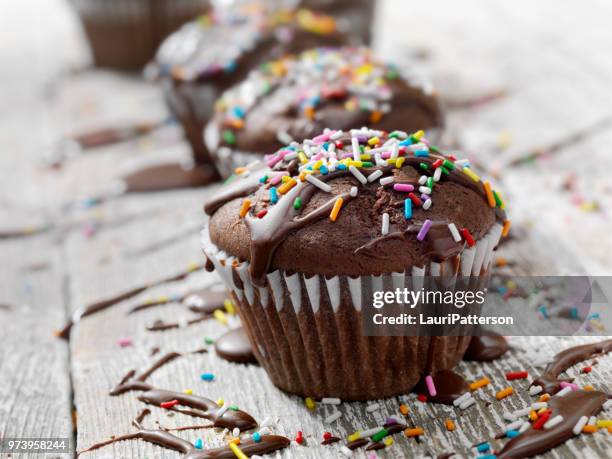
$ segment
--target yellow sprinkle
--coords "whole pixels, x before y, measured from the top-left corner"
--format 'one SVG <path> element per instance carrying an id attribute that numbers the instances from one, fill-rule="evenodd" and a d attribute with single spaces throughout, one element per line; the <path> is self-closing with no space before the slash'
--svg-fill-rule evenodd
<path id="1" fill-rule="evenodd" d="M 411 136 L 418 140 L 420 140 L 424 137 L 425 133 L 423 130 L 420 130 L 416 132 Z"/>
<path id="2" fill-rule="evenodd" d="M 394 443 L 394 441 L 392 437 L 386 437 L 383 441 L 383 442 L 387 447 L 393 445 Z"/>
<path id="3" fill-rule="evenodd" d="M 313 166 L 314 171 L 315 170 L 319 170 L 323 164 L 323 162 L 322 160 L 318 160 Z"/>
<path id="4" fill-rule="evenodd" d="M 404 433 L 406 437 L 412 437 L 419 436 L 424 434 L 424 432 L 422 428 L 409 428 L 404 430 Z"/>
<path id="5" fill-rule="evenodd" d="M 314 410 L 316 406 L 314 401 L 311 397 L 307 397 L 306 399 L 305 397 L 305 404 L 308 410 Z"/>
<path id="6" fill-rule="evenodd" d="M 598 431 L 598 427 L 596 426 L 591 425 L 587 425 L 583 427 L 582 432 L 585 433 L 594 433 Z"/>
<path id="7" fill-rule="evenodd" d="M 386 160 L 387 163 L 391 165 L 395 165 L 397 160 L 396 158 L 390 158 Z"/>
<path id="8" fill-rule="evenodd" d="M 335 222 L 342 207 L 344 201 L 342 197 L 338 197 L 335 202 L 331 212 L 330 215 L 330 221 Z"/>
<path id="9" fill-rule="evenodd" d="M 236 175 L 240 175 L 247 171 L 247 168 L 243 167 L 239 167 L 235 169 L 235 173 Z"/>
<path id="10" fill-rule="evenodd" d="M 583 390 L 588 391 L 593 391 L 594 389 L 594 387 L 590 385 L 585 385 L 583 388 Z"/>
<path id="11" fill-rule="evenodd" d="M 496 205 L 495 199 L 489 182 L 487 181 L 488 182 L 484 182 L 484 186 L 488 202 L 490 207 L 495 207 Z"/>
<path id="12" fill-rule="evenodd" d="M 482 379 L 475 381 L 474 382 L 470 384 L 470 390 L 474 391 L 475 390 L 479 389 L 489 384 L 490 382 L 489 378 L 487 377 L 482 378 Z"/>
<path id="13" fill-rule="evenodd" d="M 361 438 L 361 432 L 359 431 L 356 432 L 348 436 L 347 440 L 348 442 L 352 442 Z"/>
<path id="14" fill-rule="evenodd" d="M 363 162 L 361 161 L 357 161 L 351 160 L 353 161 L 348 161 L 348 166 L 354 166 L 358 168 L 363 167 Z"/>
<path id="15" fill-rule="evenodd" d="M 234 304 L 228 299 L 227 299 L 225 300 L 224 301 L 224 306 L 228 314 L 235 315 L 236 311 L 235 310 Z"/>
<path id="16" fill-rule="evenodd" d="M 152 297 L 148 297 L 144 302 L 144 304 L 151 304 L 155 301 Z"/>
<path id="17" fill-rule="evenodd" d="M 162 303 L 167 302 L 171 301 L 170 300 L 169 296 L 165 295 L 161 295 L 157 298 L 157 302 Z"/>
<path id="18" fill-rule="evenodd" d="M 464 174 L 465 174 L 471 179 L 475 182 L 480 182 L 480 177 L 476 174 L 468 167 L 464 167 L 462 170 Z"/>
<path id="19" fill-rule="evenodd" d="M 597 426 L 598 427 L 603 428 L 607 428 L 612 427 L 612 420 L 598 420 L 596 424 Z"/>
<path id="20" fill-rule="evenodd" d="M 450 419 L 447 419 L 445 422 L 445 426 L 448 431 L 454 431 L 456 427 L 455 426 L 454 422 Z"/>
<path id="21" fill-rule="evenodd" d="M 297 183 L 296 179 L 290 178 L 278 188 L 278 192 L 281 194 L 285 194 L 294 187 Z"/>
<path id="22" fill-rule="evenodd" d="M 540 415 L 548 411 L 548 409 L 544 407 L 544 408 L 539 409 L 537 412 L 538 415 Z"/>
<path id="23" fill-rule="evenodd" d="M 549 400 L 550 398 L 550 394 L 546 393 L 541 395 L 538 401 L 540 402 L 544 402 Z"/>
<path id="24" fill-rule="evenodd" d="M 213 316 L 213 317 L 221 323 L 225 325 L 229 324 L 228 323 L 228 321 L 226 315 L 222 310 L 218 309 L 214 311 Z"/>
<path id="25" fill-rule="evenodd" d="M 218 399 L 216 403 L 217 403 L 218 406 L 223 406 L 224 404 L 224 399 Z"/>
<path id="26" fill-rule="evenodd" d="M 198 263 L 192 262 L 188 264 L 187 269 L 187 270 L 191 272 L 191 271 L 195 271 L 199 269 Z"/>
<path id="27" fill-rule="evenodd" d="M 184 388 L 183 393 L 187 395 L 191 395 L 193 394 L 193 390 L 191 389 L 185 389 Z"/>
<path id="28" fill-rule="evenodd" d="M 242 204 L 239 214 L 240 218 L 244 218 L 248 212 L 251 206 L 251 202 L 249 199 L 245 199 Z"/>
<path id="29" fill-rule="evenodd" d="M 502 235 L 503 237 L 507 237 L 509 233 L 511 225 L 511 221 L 509 220 L 505 220 L 503 226 Z"/>
<path id="30" fill-rule="evenodd" d="M 513 388 L 509 386 L 509 387 L 506 388 L 496 393 L 496 399 L 499 400 L 503 399 L 505 398 L 513 393 Z"/>
<path id="31" fill-rule="evenodd" d="M 308 159 L 304 152 L 300 152 L 299 154 L 298 152 L 298 158 L 299 158 L 301 163 L 304 164 L 308 163 Z"/>
<path id="32" fill-rule="evenodd" d="M 395 165 L 397 169 L 400 169 L 405 161 L 407 159 L 404 157 L 400 157 L 396 159 L 396 161 Z"/>
<path id="33" fill-rule="evenodd" d="M 361 154 L 360 157 L 361 160 L 364 161 L 368 161 L 372 158 L 371 154 Z"/>
<path id="34" fill-rule="evenodd" d="M 368 144 L 371 146 L 373 146 L 377 145 L 380 141 L 379 137 L 373 137 L 368 140 Z"/>
<path id="35" fill-rule="evenodd" d="M 409 412 L 409 409 L 407 405 L 401 404 L 399 408 L 402 415 L 407 416 Z"/>

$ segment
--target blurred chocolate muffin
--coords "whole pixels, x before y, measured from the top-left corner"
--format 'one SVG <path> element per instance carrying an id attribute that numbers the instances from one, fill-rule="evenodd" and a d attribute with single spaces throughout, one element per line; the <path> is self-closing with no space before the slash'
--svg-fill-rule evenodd
<path id="1" fill-rule="evenodd" d="M 171 33 L 186 22 L 209 10 L 209 0 L 71 0 L 80 18 L 90 45 L 94 62 L 96 66 L 134 71 L 141 70 L 153 57 L 161 42 Z"/>
<path id="2" fill-rule="evenodd" d="M 342 130 L 368 125 L 374 129 L 389 130 L 400 124 L 408 130 L 428 129 L 429 138 L 435 141 L 443 124 L 443 116 L 436 97 L 429 87 L 403 75 L 393 66 L 378 61 L 368 48 L 340 48 L 318 48 L 306 51 L 298 56 L 291 56 L 267 63 L 251 73 L 247 79 L 224 93 L 216 104 L 216 114 L 205 129 L 205 142 L 222 176 L 226 177 L 234 173 L 235 169 L 262 158 L 270 151 L 275 151 L 297 139 L 311 138 L 330 125 Z"/>
<path id="3" fill-rule="evenodd" d="M 214 113 L 214 102 L 223 91 L 245 78 L 250 71 L 263 63 L 290 53 L 297 53 L 316 46 L 336 46 L 346 44 L 348 39 L 333 18 L 308 10 L 271 10 L 261 3 L 252 3 L 239 7 L 217 11 L 213 14 L 205 15 L 185 25 L 166 40 L 159 49 L 155 60 L 148 69 L 149 75 L 161 79 L 166 99 L 171 111 L 180 122 L 191 145 L 196 163 L 213 167 L 211 158 L 203 140 L 203 129 Z"/>

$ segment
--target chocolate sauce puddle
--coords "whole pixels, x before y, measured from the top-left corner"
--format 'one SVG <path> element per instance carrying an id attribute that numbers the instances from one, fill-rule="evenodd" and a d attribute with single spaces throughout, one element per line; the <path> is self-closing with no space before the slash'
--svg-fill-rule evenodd
<path id="1" fill-rule="evenodd" d="M 107 299 L 99 301 L 78 309 L 73 313 L 71 318 L 61 331 L 57 332 L 57 336 L 64 339 L 68 339 L 72 328 L 74 324 L 80 322 L 83 318 L 105 310 L 119 303 L 135 296 L 150 288 L 167 283 L 179 281 L 184 279 L 194 272 L 200 270 L 204 267 L 200 265 L 173 276 L 146 284 L 132 289 Z"/>
<path id="2" fill-rule="evenodd" d="M 215 351 L 218 356 L 225 360 L 236 363 L 258 363 L 252 350 L 251 344 L 244 328 L 241 327 L 236 329 L 231 330 L 223 335 L 215 341 Z"/>
<path id="3" fill-rule="evenodd" d="M 555 426 L 548 429 L 535 429 L 531 428 L 508 442 L 496 457 L 500 459 L 515 459 L 529 457 L 545 452 L 574 437 L 573 428 L 582 416 L 595 416 L 609 397 L 605 394 L 597 391 L 590 391 L 576 390 L 562 397 L 552 397 L 549 401 L 549 407 L 552 411 L 551 419 L 559 415 L 563 417 L 563 421 Z"/>
<path id="4" fill-rule="evenodd" d="M 543 373 L 532 382 L 532 386 L 541 386 L 544 392 L 552 395 L 561 390 L 561 382 L 565 381 L 570 383 L 571 379 L 567 380 L 558 379 L 559 375 L 574 365 L 590 358 L 608 353 L 612 351 L 612 339 L 603 341 L 569 348 L 555 355 L 554 359 L 546 368 Z"/>
<path id="5" fill-rule="evenodd" d="M 464 356 L 463 360 L 467 361 L 488 362 L 498 359 L 508 351 L 509 347 L 507 340 L 503 336 L 496 334 L 489 334 L 491 335 L 473 336 Z"/>
<path id="6" fill-rule="evenodd" d="M 202 187 L 211 184 L 218 180 L 218 176 L 214 170 L 203 165 L 196 165 L 189 168 L 185 168 L 179 164 L 164 164 L 153 166 L 136 171 L 122 178 L 125 185 L 126 193 L 143 193 L 192 188 Z"/>
<path id="7" fill-rule="evenodd" d="M 426 395 L 428 402 L 439 403 L 447 405 L 452 405 L 454 401 L 462 395 L 470 390 L 469 385 L 463 377 L 451 370 L 444 369 L 431 374 L 436 390 L 436 395 L 432 396 L 429 392 L 423 378 L 415 387 L 414 392 Z"/>

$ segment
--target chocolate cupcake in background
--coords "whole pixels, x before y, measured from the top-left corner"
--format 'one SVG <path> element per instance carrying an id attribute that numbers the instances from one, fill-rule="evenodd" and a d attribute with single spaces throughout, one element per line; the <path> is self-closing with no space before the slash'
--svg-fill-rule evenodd
<path id="1" fill-rule="evenodd" d="M 139 71 L 152 59 L 161 42 L 171 33 L 188 21 L 208 11 L 209 7 L 209 0 L 71 0 L 81 20 L 86 35 L 90 44 L 95 65 L 123 70 Z"/>
<path id="2" fill-rule="evenodd" d="M 509 226 L 500 197 L 470 169 L 466 161 L 445 155 L 423 137 L 422 131 L 410 135 L 401 131 L 385 132 L 364 128 L 350 131 L 328 130 L 311 140 L 291 143 L 258 163 L 243 169 L 204 206 L 210 221 L 202 233 L 202 250 L 221 276 L 239 312 L 257 359 L 277 386 L 290 393 L 316 397 L 340 397 L 345 400 L 363 400 L 383 398 L 409 392 L 423 376 L 454 367 L 460 361 L 470 341 L 470 336 L 365 337 L 362 328 L 367 312 L 372 306 L 372 292 L 400 288 L 417 289 L 424 276 L 479 282 L 489 274 L 493 252 Z"/>
<path id="3" fill-rule="evenodd" d="M 203 129 L 213 114 L 215 100 L 225 90 L 245 78 L 249 71 L 263 63 L 289 53 L 297 53 L 314 46 L 323 45 L 336 46 L 346 44 L 348 37 L 338 28 L 334 19 L 308 10 L 269 10 L 260 2 L 202 17 L 185 25 L 165 41 L 160 48 L 155 61 L 148 69 L 149 75 L 161 79 L 166 99 L 172 113 L 181 124 L 193 151 L 195 162 L 204 167 L 214 167 L 209 153 L 203 142 Z"/>
<path id="4" fill-rule="evenodd" d="M 288 144 L 293 140 L 313 137 L 329 126 L 344 130 L 367 125 L 374 129 L 391 130 L 400 124 L 410 131 L 427 128 L 430 140 L 436 139 L 443 125 L 443 116 L 436 97 L 429 86 L 400 74 L 395 67 L 378 61 L 368 48 L 340 48 L 320 48 L 307 51 L 296 57 L 292 56 L 268 63 L 251 73 L 247 79 L 224 93 L 216 104 L 216 114 L 206 128 L 204 137 L 207 148 L 213 157 L 222 176 L 229 177 L 237 167 L 242 167 Z"/>

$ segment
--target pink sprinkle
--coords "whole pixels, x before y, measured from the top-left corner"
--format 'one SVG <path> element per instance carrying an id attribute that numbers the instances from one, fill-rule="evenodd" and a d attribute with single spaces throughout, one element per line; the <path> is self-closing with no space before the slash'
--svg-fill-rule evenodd
<path id="1" fill-rule="evenodd" d="M 351 152 L 347 153 L 345 153 L 341 155 L 341 159 L 349 158 L 353 158 L 353 153 Z"/>
<path id="2" fill-rule="evenodd" d="M 275 185 L 279 183 L 284 175 L 288 175 L 288 173 L 284 172 L 274 176 L 274 177 L 270 179 L 270 184 Z"/>
<path id="3" fill-rule="evenodd" d="M 431 375 L 429 375 L 425 377 L 425 382 L 429 392 L 430 396 L 435 397 L 437 394 L 436 388 L 433 379 Z"/>
<path id="4" fill-rule="evenodd" d="M 393 188 L 395 191 L 402 192 L 410 192 L 414 191 L 414 186 L 410 184 L 394 184 Z"/>
<path id="5" fill-rule="evenodd" d="M 122 338 L 118 340 L 118 342 L 119 346 L 123 348 L 127 347 L 132 346 L 133 342 L 131 338 Z"/>
<path id="6" fill-rule="evenodd" d="M 568 387 L 569 387 L 573 390 L 578 390 L 578 386 L 575 384 L 564 381 L 563 380 L 560 384 L 560 386 L 562 389 Z"/>
<path id="7" fill-rule="evenodd" d="M 417 240 L 419 241 L 423 241 L 432 225 L 432 224 L 431 220 L 427 219 L 423 224 L 417 236 Z"/>
<path id="8" fill-rule="evenodd" d="M 386 151 L 381 154 L 381 158 L 383 159 L 387 159 L 391 158 L 391 153 L 390 151 Z"/>
<path id="9" fill-rule="evenodd" d="M 314 138 L 313 141 L 316 144 L 322 144 L 329 141 L 330 137 L 330 134 L 323 134 Z"/>
<path id="10" fill-rule="evenodd" d="M 318 161 L 319 159 L 323 158 L 323 154 L 321 153 L 317 153 L 319 154 L 314 155 L 311 159 L 315 161 Z"/>
<path id="11" fill-rule="evenodd" d="M 276 155 L 276 156 L 269 160 L 268 159 L 267 166 L 270 167 L 274 167 L 277 163 L 283 159 L 281 155 Z"/>

